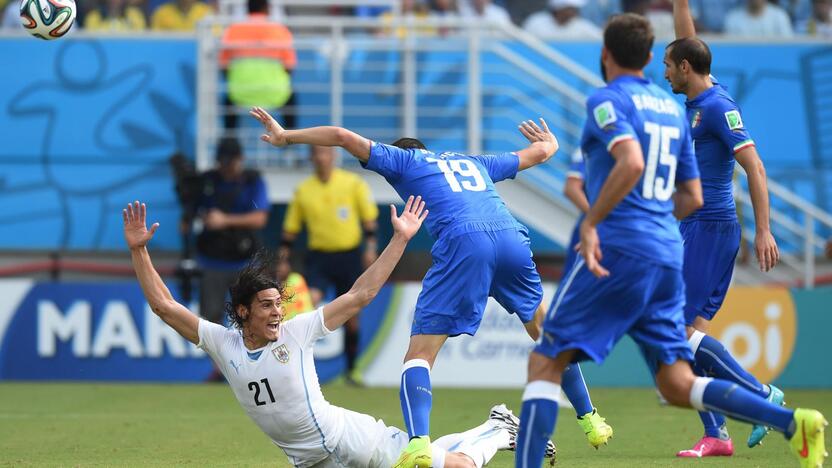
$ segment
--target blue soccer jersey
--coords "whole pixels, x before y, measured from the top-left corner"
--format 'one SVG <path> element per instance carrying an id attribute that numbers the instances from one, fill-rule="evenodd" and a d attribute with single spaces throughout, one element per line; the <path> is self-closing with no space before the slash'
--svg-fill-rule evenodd
<path id="1" fill-rule="evenodd" d="M 405 201 L 410 196 L 422 196 L 431 215 L 424 221 L 428 232 L 435 238 L 454 235 L 463 232 L 474 232 L 500 230 L 514 228 L 519 226 L 496 191 L 493 183 L 516 176 L 520 160 L 515 152 L 496 155 L 470 155 L 448 152 L 436 154 L 426 150 L 403 149 L 373 141 L 366 168 L 382 175 Z"/>
<path id="2" fill-rule="evenodd" d="M 495 190 L 493 183 L 516 176 L 520 158 L 514 153 L 489 156 L 452 153 L 434 153 L 424 150 L 406 150 L 374 142 L 365 167 L 384 176 L 402 198 L 421 195 L 430 211 L 425 223 L 428 230 L 437 240 L 431 250 L 433 264 L 425 276 L 417 303 L 411 333 L 454 336 L 462 334 L 474 335 L 481 321 L 488 296 L 492 297 L 510 313 L 516 314 L 524 324 L 532 320 L 543 296 L 541 282 L 530 250 L 527 230 L 514 219 Z"/>
<path id="3" fill-rule="evenodd" d="M 633 190 L 615 207 L 598 227 L 602 248 L 609 247 L 654 263 L 678 269 L 682 268 L 682 243 L 677 222 L 673 216 L 674 204 L 672 198 L 676 183 L 699 177 L 688 125 L 683 116 L 681 107 L 663 90 L 648 80 L 624 75 L 594 93 L 587 102 L 588 119 L 585 125 L 581 143 L 587 166 L 586 188 L 590 204 L 594 203 L 615 162 L 610 153 L 616 144 L 628 140 L 638 140 L 643 151 L 645 166 L 643 175 Z"/>
<path id="4" fill-rule="evenodd" d="M 735 163 L 734 155 L 743 149 L 755 145 L 744 125 L 740 109 L 724 87 L 715 82 L 714 86 L 705 91 L 694 99 L 686 102 L 687 116 L 689 121 L 702 183 L 704 206 L 686 219 L 693 220 L 718 220 L 727 221 L 736 219 L 736 209 L 733 194 L 732 180 Z"/>

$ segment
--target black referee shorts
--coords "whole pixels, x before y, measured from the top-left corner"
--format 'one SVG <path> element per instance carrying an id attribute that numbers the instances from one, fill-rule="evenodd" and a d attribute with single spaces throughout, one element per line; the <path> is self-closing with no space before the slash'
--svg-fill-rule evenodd
<path id="1" fill-rule="evenodd" d="M 340 296 L 350 290 L 350 289 L 362 272 L 361 257 L 361 250 L 357 248 L 352 250 L 340 252 L 325 252 L 312 250 L 308 251 L 306 259 L 306 279 L 308 286 L 326 292 L 329 286 L 334 286 L 336 290 L 336 296 Z"/>

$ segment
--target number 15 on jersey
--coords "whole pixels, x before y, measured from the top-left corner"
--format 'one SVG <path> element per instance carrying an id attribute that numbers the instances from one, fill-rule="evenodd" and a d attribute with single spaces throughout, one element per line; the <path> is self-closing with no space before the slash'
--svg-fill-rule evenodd
<path id="1" fill-rule="evenodd" d="M 672 140 L 678 140 L 680 136 L 680 128 L 673 126 L 661 126 L 653 122 L 644 122 L 644 131 L 650 138 L 643 178 L 642 195 L 645 199 L 655 199 L 661 201 L 666 201 L 670 199 L 674 191 L 677 162 L 677 156 L 671 153 Z M 667 177 L 656 176 L 659 164 L 669 167 Z"/>

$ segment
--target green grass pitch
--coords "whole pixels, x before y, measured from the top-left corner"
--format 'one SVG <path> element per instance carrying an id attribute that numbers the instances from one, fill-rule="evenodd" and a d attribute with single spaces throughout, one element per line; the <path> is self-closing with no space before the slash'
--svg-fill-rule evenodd
<path id="1" fill-rule="evenodd" d="M 285 457 L 247 418 L 226 386 L 221 384 L 183 385 L 1 383 L 0 388 L 0 465 L 66 465 L 199 466 L 220 465 L 289 467 Z M 590 389 L 596 405 L 615 429 L 615 437 L 609 445 L 597 451 L 589 447 L 573 418 L 572 410 L 562 409 L 555 440 L 558 447 L 558 467 L 657 467 L 680 466 L 778 467 L 796 465 L 782 436 L 772 432 L 762 446 L 752 450 L 744 447 L 750 426 L 731 423 L 730 430 L 735 442 L 735 456 L 731 459 L 680 460 L 673 457 L 676 451 L 690 446 L 701 433 L 699 419 L 694 412 L 659 406 L 653 391 L 648 389 L 596 389 Z M 492 405 L 503 401 L 517 411 L 521 391 L 435 389 L 431 432 L 436 436 L 467 429 L 483 421 Z M 397 389 L 358 389 L 330 384 L 323 391 L 332 403 L 383 418 L 389 424 L 402 426 Z M 832 391 L 786 391 L 789 405 L 813 407 L 832 417 Z M 510 467 L 513 463 L 512 453 L 499 453 L 489 466 Z"/>

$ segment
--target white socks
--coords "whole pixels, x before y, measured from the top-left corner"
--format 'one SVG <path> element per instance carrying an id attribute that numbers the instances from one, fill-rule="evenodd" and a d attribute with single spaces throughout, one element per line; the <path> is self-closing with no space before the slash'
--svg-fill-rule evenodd
<path id="1" fill-rule="evenodd" d="M 539 380 L 527 383 L 522 397 L 522 401 L 526 401 L 536 399 L 544 399 L 553 401 L 557 403 L 560 398 L 562 390 L 560 385 L 549 381 Z"/>

